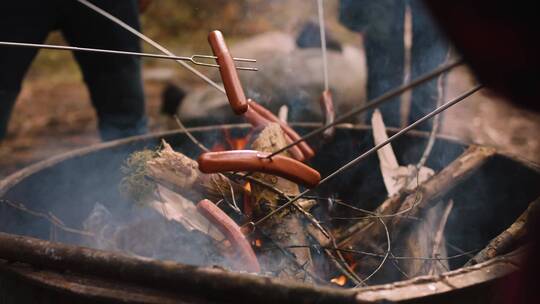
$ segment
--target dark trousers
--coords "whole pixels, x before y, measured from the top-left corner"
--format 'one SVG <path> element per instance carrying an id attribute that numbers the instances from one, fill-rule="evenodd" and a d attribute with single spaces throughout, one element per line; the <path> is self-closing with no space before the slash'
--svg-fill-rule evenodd
<path id="1" fill-rule="evenodd" d="M 404 67 L 404 18 L 406 5 L 410 3 L 412 14 L 412 26 L 413 34 L 411 68 L 411 79 L 414 79 L 434 69 L 443 63 L 448 49 L 448 45 L 444 37 L 437 29 L 429 14 L 423 6 L 420 0 L 341 0 L 340 13 L 340 21 L 354 31 L 363 31 L 368 68 L 368 78 L 367 91 L 368 99 L 376 98 L 391 89 L 399 86 L 403 83 Z M 435 79 L 418 87 L 413 90 L 411 110 L 408 118 L 410 123 L 418 119 L 431 111 L 435 108 L 437 99 L 437 80 Z M 387 125 L 396 127 L 400 126 L 400 97 L 387 101 L 380 108 Z M 430 123 L 424 123 L 419 129 L 431 129 Z"/>
<path id="2" fill-rule="evenodd" d="M 140 52 L 140 43 L 138 39 L 120 27 L 74 0 L 17 0 L 3 2 L 0 9 L 0 41 L 43 43 L 51 31 L 59 29 L 69 44 L 74 46 L 133 51 Z M 99 120 L 98 126 L 102 139 L 107 140 L 139 134 L 146 132 L 146 123 L 140 59 L 130 56 L 81 53 L 75 51 L 74 55 L 81 70 Z M 9 118 L 24 77 L 38 50 L 12 47 L 0 47 L 0 139 L 5 136 Z M 94 0 L 93 3 L 118 17 L 135 28 L 139 28 L 138 5 L 136 0 Z"/>

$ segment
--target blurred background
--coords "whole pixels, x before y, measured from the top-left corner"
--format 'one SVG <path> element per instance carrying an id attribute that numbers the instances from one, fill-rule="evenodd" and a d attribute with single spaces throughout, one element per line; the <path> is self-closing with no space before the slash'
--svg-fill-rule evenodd
<path id="1" fill-rule="evenodd" d="M 158 0 L 153 3 L 142 17 L 143 32 L 178 55 L 212 54 L 206 38 L 209 31 L 218 29 L 223 32 L 235 56 L 257 54 L 258 64 L 265 72 L 242 72 L 242 76 L 265 83 L 280 77 L 282 72 L 293 76 L 300 69 L 310 70 L 307 61 L 291 56 L 288 52 L 306 26 L 317 22 L 317 8 L 315 0 L 181 0 Z M 42 50 L 31 67 L 12 115 L 7 139 L 0 143 L 0 178 L 24 166 L 69 150 L 100 142 L 96 127 L 96 118 L 80 73 L 71 53 Z M 540 139 L 536 134 L 540 126 L 540 116 L 517 108 L 501 99 L 487 94 L 475 94 L 471 98 L 445 113 L 440 132 L 466 141 L 495 146 L 502 151 L 540 163 Z M 172 85 L 181 89 L 188 95 L 178 110 L 182 117 L 191 115 L 194 107 L 203 115 L 212 109 L 201 108 L 201 102 L 214 97 L 198 93 L 208 91 L 208 86 L 174 62 L 144 58 L 144 80 L 150 131 L 154 132 L 176 128 L 170 117 L 162 113 L 163 91 Z M 366 69 L 361 34 L 349 31 L 338 22 L 338 0 L 325 0 L 326 23 L 330 38 L 338 43 L 343 57 L 329 62 L 351 60 L 354 73 L 337 64 L 330 72 L 330 83 L 337 86 L 344 85 L 342 91 L 343 97 L 338 97 L 338 113 L 365 102 Z M 447 95 L 450 99 L 468 88 L 474 80 L 466 67 L 452 70 L 447 83 Z M 250 81 L 244 85 L 248 95 L 262 98 L 277 99 L 271 92 L 250 91 Z M 52 33 L 46 43 L 65 44 L 59 33 Z M 292 83 L 288 91 L 300 94 L 306 88 Z M 217 72 L 210 68 L 199 69 L 216 80 Z M 266 54 L 257 48 L 272 49 L 273 53 Z M 155 52 L 151 47 L 144 45 L 145 52 Z M 283 84 L 269 83 L 269 89 Z M 312 101 L 318 106 L 318 98 Z"/>

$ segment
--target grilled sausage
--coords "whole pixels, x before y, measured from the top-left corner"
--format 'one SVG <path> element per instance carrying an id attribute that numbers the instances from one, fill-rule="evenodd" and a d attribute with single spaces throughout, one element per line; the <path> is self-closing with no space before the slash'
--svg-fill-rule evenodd
<path id="1" fill-rule="evenodd" d="M 233 151 L 210 152 L 204 153 L 198 158 L 199 170 L 204 173 L 217 173 L 235 171 L 253 171 L 276 175 L 311 188 L 317 186 L 321 178 L 319 173 L 312 168 L 292 158 L 280 155 L 274 155 L 271 159 L 265 158 L 270 154 L 253 150 L 231 150 Z"/>
<path id="2" fill-rule="evenodd" d="M 248 107 L 247 101 L 235 65 L 234 61 L 225 42 L 224 38 L 221 32 L 216 30 L 209 33 L 208 40 L 214 54 L 217 58 L 217 62 L 219 66 L 219 70 L 230 105 L 233 111 L 238 115 L 245 113 Z"/>
<path id="3" fill-rule="evenodd" d="M 197 204 L 197 210 L 219 230 L 224 234 L 239 256 L 235 257 L 233 262 L 237 269 L 256 273 L 260 272 L 260 266 L 251 246 L 245 237 L 240 228 L 232 219 L 210 200 L 204 199 Z"/>
<path id="4" fill-rule="evenodd" d="M 333 101 L 331 92 L 329 90 L 325 90 L 322 94 L 320 100 L 321 111 L 324 116 L 324 124 L 325 126 L 334 122 L 335 117 L 335 113 Z M 324 131 L 322 135 L 325 140 L 330 140 L 334 137 L 335 131 L 335 127 L 333 126 Z"/>
<path id="5" fill-rule="evenodd" d="M 253 107 L 254 110 L 266 119 L 279 124 L 287 135 L 294 141 L 295 141 L 301 138 L 297 133 L 284 122 L 277 117 L 271 112 L 251 99 L 248 100 L 249 105 Z M 307 160 L 313 157 L 315 153 L 308 144 L 304 141 L 303 141 L 299 143 L 298 142 L 298 146 L 304 155 Z"/>
<path id="6" fill-rule="evenodd" d="M 252 107 L 248 107 L 248 110 L 244 114 L 244 118 L 255 128 L 268 126 L 271 122 L 263 117 L 258 113 L 254 111 Z M 301 150 L 297 146 L 293 146 L 287 150 L 291 155 L 295 159 L 299 161 L 304 161 L 305 157 Z M 291 138 L 285 133 L 285 137 L 287 144 L 293 143 L 292 142 Z"/>

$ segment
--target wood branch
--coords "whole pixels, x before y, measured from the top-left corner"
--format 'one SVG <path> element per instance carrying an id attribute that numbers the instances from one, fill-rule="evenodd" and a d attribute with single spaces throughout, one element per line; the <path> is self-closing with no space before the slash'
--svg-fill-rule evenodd
<path id="1" fill-rule="evenodd" d="M 478 146 L 470 146 L 464 153 L 440 172 L 431 178 L 423 184 L 419 185 L 413 193 L 407 195 L 403 192 L 393 196 L 384 201 L 375 211 L 376 214 L 383 216 L 389 216 L 398 213 L 406 214 L 413 217 L 420 217 L 421 213 L 437 202 L 445 195 L 466 179 L 492 157 L 497 152 L 494 148 Z M 378 242 L 382 237 L 384 233 L 383 227 L 376 222 L 372 217 L 362 220 L 345 230 L 336 236 L 340 248 L 349 248 L 358 245 L 373 242 Z M 409 223 L 403 220 L 403 216 L 391 216 L 388 225 L 394 231 L 399 231 L 405 228 Z"/>
<path id="2" fill-rule="evenodd" d="M 529 205 L 529 206 L 511 226 L 489 242 L 489 244 L 481 251 L 465 264 L 465 266 L 471 266 L 491 259 L 509 252 L 523 243 L 526 238 L 528 232 L 527 225 L 531 216 L 538 216 L 538 212 L 540 212 L 540 197 L 539 197 Z"/>
<path id="3" fill-rule="evenodd" d="M 416 186 L 416 178 L 412 179 L 409 177 L 418 175 L 418 180 L 421 184 L 434 175 L 434 171 L 432 169 L 422 166 L 417 169 L 416 167 L 411 165 L 407 166 L 400 166 L 390 143 L 377 151 L 382 176 L 389 198 L 404 188 L 413 190 Z M 386 128 L 381 112 L 377 108 L 371 118 L 373 136 L 375 146 L 380 144 L 388 139 Z"/>
<path id="4" fill-rule="evenodd" d="M 183 225 L 189 232 L 196 230 L 208 235 L 217 242 L 221 242 L 225 237 L 220 231 L 198 212 L 196 207 L 193 203 L 177 193 L 170 190 L 158 184 L 157 189 L 158 199 L 149 203 L 149 206 L 155 210 L 164 217 L 169 220 L 177 222 Z"/>
<path id="5" fill-rule="evenodd" d="M 307 244 L 307 234 L 302 223 L 300 214 L 294 210 L 288 210 L 287 212 L 279 214 L 265 222 L 259 228 L 279 246 L 283 248 L 300 244 Z M 305 273 L 298 271 L 297 265 L 302 265 L 307 271 L 313 271 L 313 265 L 310 253 L 309 248 L 293 248 L 289 250 L 297 261 L 296 265 L 292 265 L 286 260 L 279 258 L 274 254 L 270 253 L 260 257 L 261 263 L 265 263 L 268 271 L 274 271 L 281 269 L 279 276 L 297 280 L 305 280 Z M 257 139 L 252 143 L 252 149 L 263 152 L 274 152 L 287 145 L 286 139 L 282 129 L 278 124 L 273 123 L 269 125 L 262 131 Z M 278 206 L 279 195 L 275 192 L 271 191 L 268 188 L 252 182 L 252 197 L 254 201 L 254 212 L 255 218 L 263 216 Z M 258 173 L 253 173 L 254 177 L 267 183 L 278 189 L 288 195 L 293 196 L 300 193 L 298 185 L 290 181 L 273 175 Z M 302 204 L 309 204 L 306 202 L 299 202 Z M 283 253 L 277 252 L 278 256 Z M 284 154 L 289 156 L 285 150 Z"/>
<path id="6" fill-rule="evenodd" d="M 439 222 L 439 226 L 436 230 L 435 235 L 433 242 L 433 248 L 430 256 L 433 257 L 445 258 L 448 257 L 446 246 L 446 239 L 444 235 L 444 231 L 450 214 L 453 208 L 454 204 L 453 198 L 446 204 L 442 216 Z M 449 265 L 448 260 L 432 260 L 427 272 L 427 274 L 432 275 L 438 274 L 443 272 L 449 269 Z M 438 265 L 443 265 L 445 269 L 441 269 Z"/>
<path id="7" fill-rule="evenodd" d="M 439 203 L 426 212 L 424 217 L 403 239 L 405 246 L 405 251 L 395 253 L 403 256 L 436 258 L 439 257 L 445 258 L 447 255 L 445 246 L 441 246 L 445 244 L 444 233 L 444 229 L 450 212 L 453 206 L 453 202 L 451 199 L 447 204 Z M 403 271 L 410 277 L 414 277 L 422 275 L 442 273 L 449 270 L 448 260 L 437 260 L 407 260 L 402 266 Z"/>
<path id="8" fill-rule="evenodd" d="M 214 201 L 218 201 L 224 198 L 232 199 L 232 192 L 237 196 L 244 191 L 243 187 L 233 182 L 223 175 L 217 174 L 204 174 L 199 171 L 197 162 L 181 153 L 173 150 L 169 144 L 163 141 L 163 147 L 158 153 L 159 156 L 147 162 L 147 175 L 156 182 L 176 192 L 193 201 L 198 201 L 206 198 Z"/>

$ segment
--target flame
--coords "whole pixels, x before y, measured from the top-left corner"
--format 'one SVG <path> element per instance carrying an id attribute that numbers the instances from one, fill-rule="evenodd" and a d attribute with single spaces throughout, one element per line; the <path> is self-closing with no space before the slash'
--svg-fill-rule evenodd
<path id="1" fill-rule="evenodd" d="M 251 197 L 251 185 L 248 181 L 246 183 L 243 188 L 244 188 L 245 192 L 243 196 L 243 211 L 246 216 L 251 217 L 253 214 L 253 205 Z"/>
<path id="2" fill-rule="evenodd" d="M 244 186 L 243 188 L 245 189 L 246 193 L 249 193 L 250 195 L 251 191 L 251 185 L 248 181 Z"/>
<path id="3" fill-rule="evenodd" d="M 340 276 L 331 279 L 330 282 L 340 286 L 344 286 L 346 284 L 347 280 L 347 279 L 344 275 L 340 275 Z"/>
<path id="4" fill-rule="evenodd" d="M 256 239 L 254 242 L 255 247 L 260 247 L 258 248 L 262 247 L 262 241 L 260 239 Z"/>
<path id="5" fill-rule="evenodd" d="M 219 142 L 214 144 L 210 150 L 214 152 L 230 150 L 238 150 L 245 149 L 250 138 L 252 133 L 248 133 L 245 137 L 235 138 L 231 135 L 230 129 L 223 129 L 223 142 Z"/>

